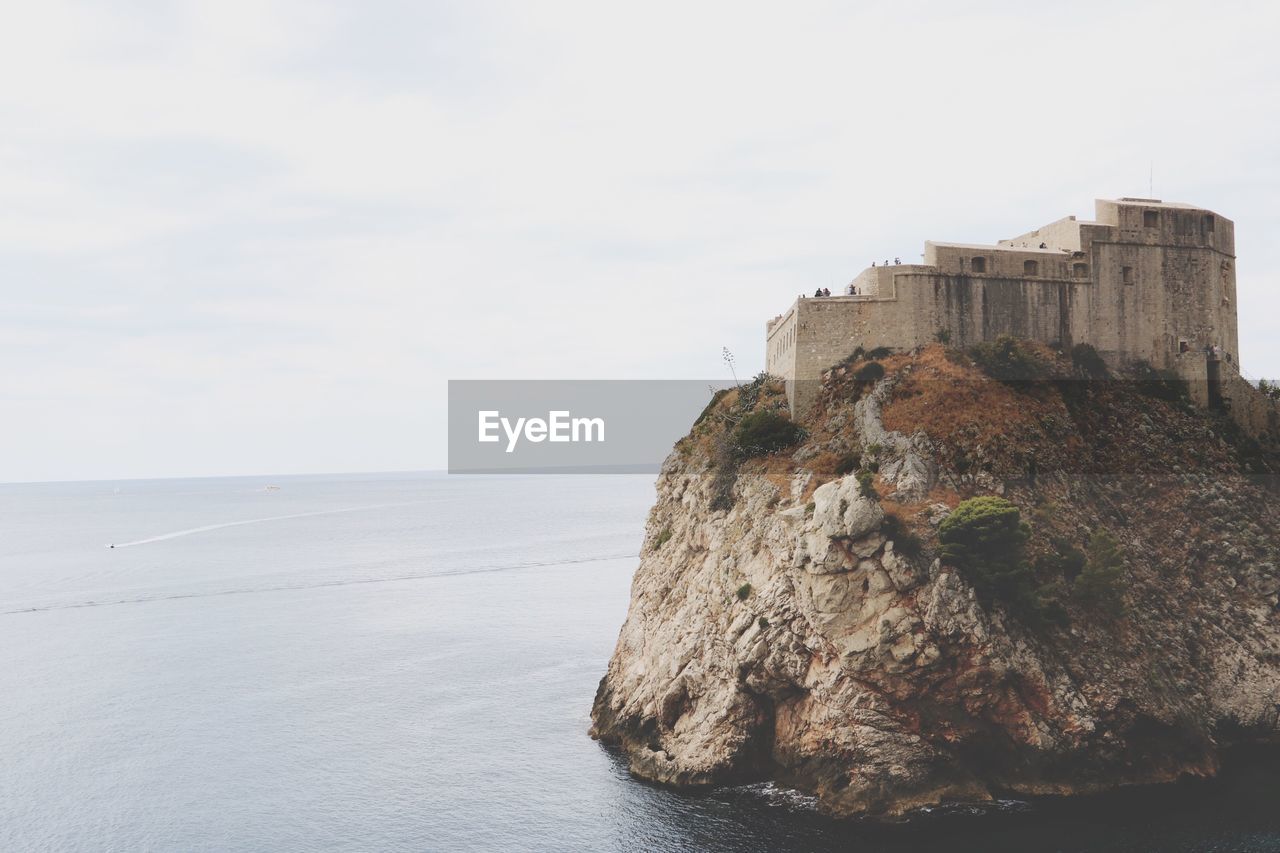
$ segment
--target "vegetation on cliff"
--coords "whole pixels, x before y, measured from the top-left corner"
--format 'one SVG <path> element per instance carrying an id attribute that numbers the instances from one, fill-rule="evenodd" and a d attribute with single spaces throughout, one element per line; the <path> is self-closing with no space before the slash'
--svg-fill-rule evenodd
<path id="1" fill-rule="evenodd" d="M 1219 747 L 1234 740 L 1274 739 L 1280 679 L 1280 548 L 1277 536 L 1280 460 L 1273 444 L 1243 435 L 1221 414 L 1192 407 L 1177 382 L 1138 365 L 1116 376 L 1088 349 L 1059 353 L 1037 344 L 999 340 L 986 350 L 961 352 L 937 344 L 909 354 L 860 353 L 830 370 L 802 435 L 788 418 L 782 383 L 764 376 L 716 397 L 664 466 L 628 618 L 593 710 L 594 734 L 624 751 L 635 774 L 677 786 L 769 777 L 811 792 L 834 814 L 892 814 L 947 799 L 982 799 L 1009 793 L 1069 793 L 1215 772 Z"/>
<path id="2" fill-rule="evenodd" d="M 746 415 L 739 421 L 733 432 L 732 441 L 734 449 L 743 457 L 750 457 L 773 453 L 796 444 L 804 436 L 804 431 L 783 414 L 773 411 L 757 411 Z"/>
<path id="3" fill-rule="evenodd" d="M 1036 579 L 1036 573 L 1025 557 L 1025 545 L 1031 534 L 1031 526 L 1022 520 L 1019 508 L 1008 500 L 993 496 L 980 496 L 963 501 L 938 526 L 939 554 L 942 561 L 961 570 L 986 601 L 998 601 L 1019 617 L 1036 626 L 1048 621 L 1062 622 L 1066 616 L 1059 600 L 1059 589 L 1053 584 L 1039 584 Z"/>

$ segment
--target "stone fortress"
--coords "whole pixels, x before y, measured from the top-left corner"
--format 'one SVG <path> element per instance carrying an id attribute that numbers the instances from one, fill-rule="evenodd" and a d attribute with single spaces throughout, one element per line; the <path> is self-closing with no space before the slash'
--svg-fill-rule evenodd
<path id="1" fill-rule="evenodd" d="M 800 298 L 784 313 L 767 323 L 766 371 L 785 380 L 794 415 L 802 419 L 816 397 L 823 372 L 847 358 L 856 348 L 906 350 L 939 340 L 958 348 L 1008 335 L 1068 348 L 1077 343 L 1090 343 L 1113 368 L 1139 359 L 1186 380 L 1198 404 L 1231 408 L 1237 419 L 1254 432 L 1274 427 L 1273 409 L 1239 374 L 1233 222 L 1209 210 L 1151 199 L 1096 200 L 1095 221 L 1081 221 L 1071 216 L 994 245 L 925 242 L 924 263 L 870 267 L 858 275 L 840 295 Z"/>

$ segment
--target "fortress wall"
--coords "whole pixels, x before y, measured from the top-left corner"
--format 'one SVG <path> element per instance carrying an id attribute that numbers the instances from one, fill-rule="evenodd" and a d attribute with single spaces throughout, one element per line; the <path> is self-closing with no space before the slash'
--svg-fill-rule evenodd
<path id="1" fill-rule="evenodd" d="M 1031 281 L 1021 279 L 907 272 L 894 274 L 893 297 L 877 299 L 804 299 L 796 304 L 800 343 L 796 353 L 795 369 L 800 376 L 814 376 L 847 357 L 858 345 L 868 350 L 880 346 L 907 349 L 933 342 L 941 329 L 950 332 L 952 345 L 964 347 L 1005 334 L 1048 342 L 1072 340 L 1071 322 L 1080 282 L 1057 280 Z"/>
<path id="2" fill-rule="evenodd" d="M 1061 280 L 1029 280 L 991 276 L 943 275 L 932 273 L 906 273 L 895 276 L 896 303 L 892 307 L 876 305 L 870 309 L 878 312 L 875 319 L 866 322 L 878 338 L 876 345 L 909 348 L 933 342 L 943 330 L 950 334 L 951 345 L 962 347 L 1007 334 L 1046 341 L 1059 340 L 1070 334 L 1069 324 L 1063 324 L 1074 298 L 1075 283 Z"/>
<path id="3" fill-rule="evenodd" d="M 880 346 L 902 347 L 900 340 L 911 328 L 906 305 L 894 298 L 832 297 L 799 300 L 794 307 L 798 326 L 793 373 L 785 374 L 793 415 L 802 416 L 816 398 L 823 371 L 847 358 L 858 346 L 870 349 Z"/>
<path id="4" fill-rule="evenodd" d="M 913 265 L 896 265 L 892 266 L 879 266 L 867 268 L 850 283 L 858 288 L 860 296 L 870 296 L 891 297 L 893 292 L 893 277 L 896 271 L 915 268 Z M 843 293 L 835 295 L 846 295 Z"/>
<path id="5" fill-rule="evenodd" d="M 925 261 L 937 272 L 952 274 L 984 275 L 1003 278 L 1032 278 L 1088 280 L 1089 272 L 1087 258 L 1075 257 L 1070 253 L 1055 249 L 1017 248 L 926 243 Z M 985 272 L 976 272 L 974 266 L 974 259 L 979 257 L 985 260 Z M 1036 263 L 1036 272 L 1030 275 L 1025 266 L 1028 261 Z M 1086 264 L 1082 274 L 1076 274 L 1076 264 Z"/>
<path id="6" fill-rule="evenodd" d="M 797 381 L 812 386 L 812 393 L 799 388 L 792 396 L 793 411 L 801 412 L 816 390 L 823 372 L 847 357 L 856 347 L 908 349 L 932 342 L 945 329 L 953 346 L 966 347 L 1004 335 L 1069 345 L 1091 343 L 1114 368 L 1131 359 L 1145 359 L 1207 389 L 1205 347 L 1218 346 L 1225 352 L 1223 370 L 1235 369 L 1238 353 L 1233 222 L 1206 210 L 1143 200 L 1097 201 L 1097 222 L 1080 222 L 1069 217 L 995 246 L 926 242 L 924 264 L 867 268 L 856 278 L 863 295 L 798 300 L 785 316 L 767 325 L 767 370 L 788 380 L 789 394 Z M 983 258 L 983 269 L 974 272 L 974 259 Z"/>
<path id="7" fill-rule="evenodd" d="M 1089 329 L 1089 341 L 1111 364 L 1116 365 L 1126 357 L 1143 357 L 1151 360 L 1153 354 L 1160 353 L 1161 357 L 1152 363 L 1161 366 L 1167 348 L 1162 342 L 1160 329 L 1163 325 L 1163 295 L 1159 260 L 1138 246 L 1094 241 L 1091 248 L 1095 290 L 1074 322 L 1080 327 Z M 1176 340 L 1171 349 L 1176 353 Z"/>
<path id="8" fill-rule="evenodd" d="M 1111 362 L 1140 357 L 1159 367 L 1172 368 L 1178 358 L 1180 341 L 1186 341 L 1189 348 L 1202 352 L 1206 346 L 1220 346 L 1237 359 L 1237 335 L 1234 302 L 1234 262 L 1210 248 L 1129 244 L 1095 241 L 1093 245 L 1094 291 L 1087 307 L 1088 317 L 1072 319 L 1077 327 L 1090 329 L 1089 341 Z"/>
<path id="9" fill-rule="evenodd" d="M 902 306 L 894 299 L 823 298 L 801 300 L 797 305 L 800 332 L 795 361 L 796 376 L 819 377 L 821 372 L 845 359 L 860 345 L 868 349 L 884 345 L 893 345 L 903 331 L 899 316 Z"/>
<path id="10" fill-rule="evenodd" d="M 1280 404 L 1268 397 L 1233 370 L 1224 367 L 1223 378 L 1223 395 L 1226 399 L 1231 416 L 1244 430 L 1255 437 L 1270 436 L 1275 440 L 1280 440 Z"/>
<path id="11" fill-rule="evenodd" d="M 770 335 L 769 371 L 779 375 L 813 377 L 848 356 L 857 346 L 907 349 L 934 341 L 940 329 L 950 332 L 952 346 L 966 347 L 1004 335 L 1064 344 L 1091 343 L 1114 365 L 1131 358 L 1144 358 L 1157 367 L 1175 368 L 1181 339 L 1188 342 L 1188 349 L 1202 353 L 1206 346 L 1217 345 L 1233 355 L 1236 338 L 1234 309 L 1226 295 L 1234 292 L 1232 276 L 1220 270 L 1218 256 L 1204 249 L 1094 242 L 1086 259 L 1092 278 L 950 275 L 926 272 L 924 268 L 890 268 L 876 277 L 893 279 L 880 298 L 801 299 Z M 794 340 L 795 359 L 785 364 L 777 360 L 775 339 L 784 328 Z"/>
<path id="12" fill-rule="evenodd" d="M 1159 291 L 1158 318 L 1163 319 L 1163 327 L 1157 330 L 1165 353 L 1172 354 L 1178 352 L 1180 340 L 1187 340 L 1192 349 L 1215 345 L 1223 347 L 1235 361 L 1234 345 L 1229 343 L 1220 310 L 1221 298 L 1215 253 L 1203 249 L 1183 248 L 1163 248 L 1149 251 L 1158 256 L 1151 261 L 1158 265 L 1164 286 Z"/>
<path id="13" fill-rule="evenodd" d="M 792 378 L 795 374 L 795 355 L 797 336 L 797 309 L 792 307 L 782 317 L 768 324 L 766 340 L 766 364 L 765 369 L 767 373 L 785 378 Z"/>
<path id="14" fill-rule="evenodd" d="M 859 346 L 870 349 L 880 346 L 898 348 L 917 345 L 900 342 L 905 338 L 915 341 L 919 337 L 917 320 L 913 315 L 913 306 L 895 297 L 901 280 L 912 275 L 911 270 L 929 269 L 918 265 L 868 268 L 859 278 L 860 286 L 876 290 L 879 295 L 841 296 L 799 299 L 771 328 L 767 336 L 766 362 L 768 371 L 785 379 L 820 377 L 822 372 L 845 359 Z M 934 328 L 926 325 L 927 331 L 921 343 L 933 340 Z M 786 343 L 789 330 L 794 343 L 789 350 Z M 776 350 L 776 341 L 781 341 L 782 350 Z"/>
<path id="15" fill-rule="evenodd" d="M 1101 200 L 1097 202 L 1098 217 L 1114 226 L 1109 239 L 1097 241 L 1113 248 L 1102 253 L 1111 276 L 1120 275 L 1116 258 L 1123 254 L 1132 259 L 1144 305 L 1151 313 L 1135 322 L 1134 354 L 1144 355 L 1155 364 L 1169 364 L 1178 351 L 1179 340 L 1188 340 L 1191 346 L 1217 345 L 1238 359 L 1238 337 L 1236 315 L 1234 223 L 1210 211 L 1173 205 L 1123 203 Z M 1102 283 L 1111 283 L 1113 277 L 1104 277 Z"/>
<path id="16" fill-rule="evenodd" d="M 1081 225 L 1074 216 L 1069 216 L 1032 231 L 1007 240 L 1000 240 L 998 245 L 1006 247 L 1025 245 L 1036 247 L 1042 242 L 1046 243 L 1049 249 L 1056 249 L 1070 251 L 1078 251 L 1082 250 Z"/>
<path id="17" fill-rule="evenodd" d="M 801 379 L 799 387 L 789 382 L 794 412 L 802 413 L 813 401 L 823 372 L 848 357 L 859 346 L 868 350 L 883 346 L 898 349 L 909 349 L 935 341 L 940 330 L 948 330 L 952 346 L 964 347 L 1005 334 L 1047 342 L 1073 340 L 1071 323 L 1080 283 L 1065 281 L 1031 281 L 990 277 L 946 276 L 921 272 L 893 273 L 892 297 L 873 299 L 845 297 L 798 300 L 789 318 L 775 327 L 775 334 L 794 323 L 796 342 L 793 362 L 775 362 L 783 369 L 769 371 L 789 380 Z"/>
<path id="18" fill-rule="evenodd" d="M 1048 342 L 1059 341 L 1068 343 L 1072 340 L 1071 311 L 1078 283 L 1060 280 L 1036 281 L 1008 278 L 957 276 L 931 276 L 909 288 L 912 293 L 920 293 L 913 300 L 916 304 L 917 340 L 922 343 L 935 339 L 938 330 L 949 331 L 951 346 L 966 347 L 1005 335 Z"/>
<path id="19" fill-rule="evenodd" d="M 1160 246 L 1203 247 L 1234 257 L 1234 223 L 1208 210 L 1156 203 L 1145 205 L 1139 202 L 1119 202 L 1099 199 L 1096 204 L 1098 222 L 1115 227 L 1113 239 L 1118 242 Z"/>
<path id="20" fill-rule="evenodd" d="M 1208 360 L 1204 351 L 1178 355 L 1170 368 L 1185 384 L 1189 396 L 1193 403 L 1201 407 L 1211 406 Z"/>

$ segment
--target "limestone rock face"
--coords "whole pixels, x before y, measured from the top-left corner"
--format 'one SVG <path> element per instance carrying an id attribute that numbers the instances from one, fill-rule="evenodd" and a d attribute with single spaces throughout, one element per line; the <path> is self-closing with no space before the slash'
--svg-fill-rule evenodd
<path id="1" fill-rule="evenodd" d="M 709 457 L 688 448 L 672 454 L 662 469 L 626 621 L 594 703 L 592 735 L 624 751 L 633 774 L 662 784 L 697 786 L 768 778 L 813 793 L 831 814 L 893 815 L 945 800 L 979 801 L 1006 794 L 1073 793 L 1215 773 L 1220 747 L 1228 741 L 1273 738 L 1280 691 L 1280 577 L 1274 561 L 1275 501 L 1264 485 L 1223 475 L 1203 483 L 1193 474 L 1143 485 L 1134 501 L 1155 502 L 1161 493 L 1192 494 L 1223 501 L 1234 528 L 1209 530 L 1213 518 L 1181 516 L 1148 523 L 1137 508 L 1116 512 L 1123 494 L 1080 492 L 1078 478 L 1041 473 L 1039 500 L 1063 507 L 1055 524 L 1097 525 L 1100 512 L 1126 548 L 1127 616 L 1106 624 L 1072 605 L 1070 625 L 1033 630 L 977 595 L 968 580 L 937 558 L 933 531 L 954 504 L 939 479 L 960 480 L 929 435 L 907 436 L 884 428 L 880 414 L 895 381 L 892 374 L 851 406 L 833 403 L 839 430 L 813 429 L 798 469 L 784 473 L 744 463 L 733 486 L 731 509 L 711 509 L 722 484 Z M 825 475 L 804 467 L 828 446 L 877 446 L 881 498 L 866 495 L 856 475 Z M 923 543 L 904 548 L 902 529 L 885 523 L 886 505 L 900 516 L 909 509 Z M 1035 505 L 1025 485 L 1010 484 L 1006 493 L 1022 505 Z"/>

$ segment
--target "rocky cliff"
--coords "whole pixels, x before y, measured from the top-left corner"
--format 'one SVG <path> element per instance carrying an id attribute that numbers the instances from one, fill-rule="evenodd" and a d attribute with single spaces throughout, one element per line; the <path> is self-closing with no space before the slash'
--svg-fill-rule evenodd
<path id="1" fill-rule="evenodd" d="M 832 814 L 898 815 L 921 805 L 1010 795 L 1067 794 L 1214 774 L 1224 745 L 1277 738 L 1280 656 L 1277 455 L 1274 446 L 1240 434 L 1225 417 L 1190 407 L 1167 379 L 1102 379 L 1089 363 L 1046 351 L 1026 353 L 1038 365 L 1033 382 L 992 377 L 967 356 L 934 346 L 915 353 L 843 365 L 830 371 L 804 433 L 743 432 L 753 415 L 777 428 L 785 403 L 780 384 L 764 378 L 716 398 L 663 465 L 627 618 L 594 704 L 592 735 L 624 752 L 637 777 L 682 787 L 770 778 L 810 793 Z M 999 497 L 1022 533 L 998 555 L 958 549 L 957 508 L 983 495 Z M 1000 558 L 1004 575 L 983 562 Z"/>

